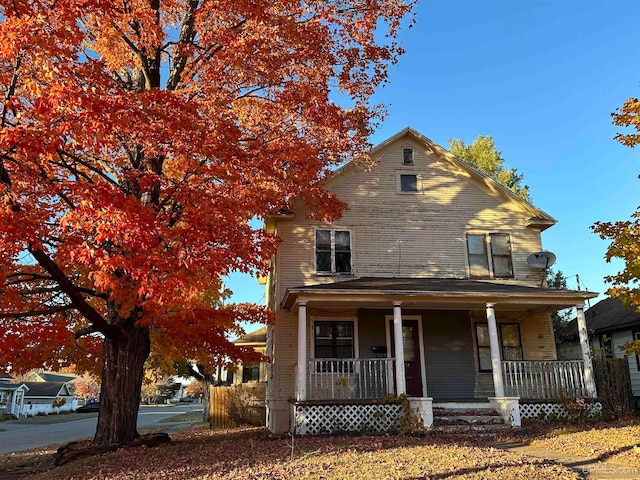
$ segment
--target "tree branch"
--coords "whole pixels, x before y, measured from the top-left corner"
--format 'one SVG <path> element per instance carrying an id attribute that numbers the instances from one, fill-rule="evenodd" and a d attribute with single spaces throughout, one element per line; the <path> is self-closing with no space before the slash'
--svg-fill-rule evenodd
<path id="1" fill-rule="evenodd" d="M 32 317 L 37 316 L 49 315 L 53 314 L 74 309 L 74 305 L 62 305 L 64 306 L 52 307 L 48 309 L 40 310 L 36 310 L 27 312 L 7 313 L 0 313 L 0 319 L 5 318 L 9 318 L 16 319 Z"/>
<path id="2" fill-rule="evenodd" d="M 182 74 L 185 68 L 188 58 L 188 56 L 180 52 L 179 47 L 182 45 L 188 45 L 193 43 L 196 34 L 194 26 L 195 22 L 195 17 L 194 13 L 198 6 L 199 2 L 198 0 L 190 0 L 184 17 L 177 45 L 178 51 L 173 67 L 170 72 L 169 78 L 166 86 L 167 90 L 175 90 L 182 79 Z"/>
<path id="3" fill-rule="evenodd" d="M 102 315 L 97 312 L 92 306 L 87 303 L 79 289 L 71 281 L 55 262 L 42 250 L 29 245 L 28 249 L 31 254 L 36 260 L 53 278 L 60 286 L 62 291 L 69 297 L 74 308 L 95 326 L 95 328 L 109 338 L 116 338 L 121 335 L 120 330 L 107 322 Z"/>

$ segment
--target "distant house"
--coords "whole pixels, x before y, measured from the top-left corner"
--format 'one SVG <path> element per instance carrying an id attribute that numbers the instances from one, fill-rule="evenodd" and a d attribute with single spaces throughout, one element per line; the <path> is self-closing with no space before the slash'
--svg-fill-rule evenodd
<path id="1" fill-rule="evenodd" d="M 76 381 L 80 377 L 77 375 L 68 373 L 46 372 L 40 370 L 35 372 L 35 370 L 30 372 L 25 375 L 24 380 L 28 382 L 63 382 L 68 383 Z"/>
<path id="2" fill-rule="evenodd" d="M 257 362 L 249 364 L 243 364 L 239 366 L 233 377 L 233 384 L 257 382 L 266 382 L 267 378 L 267 364 L 264 362 Z M 266 354 L 266 347 L 267 327 L 265 326 L 236 339 L 233 343 L 238 346 L 251 347 L 256 351 L 262 354 Z"/>
<path id="3" fill-rule="evenodd" d="M 0 381 L 0 417 L 7 415 L 14 417 L 20 416 L 22 410 L 25 393 L 29 390 L 25 383 L 12 383 L 5 381 L 3 376 L 3 381 Z"/>
<path id="4" fill-rule="evenodd" d="M 61 381 L 59 382 L 24 382 L 28 389 L 24 396 L 24 403 L 22 407 L 22 415 L 29 416 L 33 416 L 41 413 L 45 414 L 58 413 L 64 411 L 74 411 L 77 407 L 77 401 L 66 382 Z"/>
<path id="5" fill-rule="evenodd" d="M 70 373 L 46 372 L 40 369 L 41 370 L 33 370 L 24 375 L 23 381 L 28 382 L 62 382 L 66 383 L 71 393 L 75 395 L 75 382 L 81 377 L 78 375 Z"/>
<path id="6" fill-rule="evenodd" d="M 640 313 L 633 308 L 624 308 L 620 300 L 613 298 L 606 298 L 584 312 L 589 336 L 589 343 L 592 350 L 598 349 L 608 358 L 623 358 L 627 355 L 620 347 L 625 343 L 640 339 Z M 561 329 L 557 346 L 558 358 L 567 360 L 581 357 L 581 349 L 576 330 L 577 321 L 574 319 Z M 633 394 L 640 403 L 640 355 L 630 355 L 628 359 Z"/>

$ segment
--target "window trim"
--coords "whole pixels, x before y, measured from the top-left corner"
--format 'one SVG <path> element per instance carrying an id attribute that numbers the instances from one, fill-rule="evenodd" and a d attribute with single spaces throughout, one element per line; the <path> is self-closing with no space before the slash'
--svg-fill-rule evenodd
<path id="1" fill-rule="evenodd" d="M 397 194 L 404 195 L 413 195 L 420 194 L 422 190 L 422 181 L 420 173 L 416 171 L 410 170 L 396 171 L 396 190 Z M 416 190 L 406 191 L 402 190 L 402 182 L 401 180 L 402 176 L 416 176 Z"/>
<path id="2" fill-rule="evenodd" d="M 413 148 L 411 147 L 402 147 L 402 163 L 403 165 L 412 166 L 415 164 L 415 152 Z M 411 157 L 409 162 L 405 161 L 407 160 L 406 154 L 409 150 L 411 154 L 410 157 Z"/>
<path id="3" fill-rule="evenodd" d="M 505 232 L 495 231 L 491 232 L 473 230 L 465 232 L 464 242 L 465 252 L 467 263 L 467 272 L 468 278 L 489 279 L 516 279 L 516 274 L 513 258 L 513 244 L 511 240 L 512 236 L 510 232 Z M 509 258 L 511 269 L 511 276 L 498 276 L 495 274 L 494 261 L 494 256 L 492 252 L 492 246 L 491 237 L 505 234 L 508 237 L 510 253 Z M 469 235 L 478 236 L 483 236 L 487 268 L 488 271 L 486 275 L 472 275 L 472 270 L 470 261 L 469 244 Z"/>
<path id="4" fill-rule="evenodd" d="M 313 254 L 313 263 L 315 275 L 320 276 L 354 276 L 354 263 L 353 240 L 353 233 L 350 229 L 342 228 L 329 228 L 315 227 L 313 233 L 313 238 L 314 246 L 312 254 Z M 336 255 L 335 232 L 341 232 L 349 232 L 349 238 L 350 268 L 349 272 L 336 272 Z M 318 271 L 317 255 L 318 251 L 317 238 L 317 231 L 329 231 L 331 236 L 331 271 Z"/>
<path id="5" fill-rule="evenodd" d="M 524 345 L 522 339 L 522 333 L 521 322 L 515 321 L 508 319 L 507 321 L 501 322 L 496 322 L 498 337 L 498 341 L 500 349 L 500 360 L 504 362 L 504 346 L 502 336 L 502 325 L 517 325 L 519 338 L 521 355 L 522 357 L 520 361 L 523 361 L 525 357 Z M 478 325 L 486 325 L 488 330 L 488 322 L 484 321 L 473 321 L 473 336 L 475 355 L 477 363 L 477 368 L 479 373 L 491 373 L 493 369 L 481 369 L 479 350 L 481 348 L 478 343 L 477 328 Z M 482 346 L 482 348 L 487 348 L 486 346 Z"/>
<path id="6" fill-rule="evenodd" d="M 359 341 L 358 316 L 311 316 L 311 334 L 309 338 L 312 348 L 309 350 L 312 354 L 312 359 L 319 359 L 316 355 L 315 328 L 317 322 L 353 322 L 354 335 L 353 340 L 354 354 L 353 358 L 360 358 Z M 324 372 L 316 371 L 318 372 L 311 372 L 319 374 Z"/>

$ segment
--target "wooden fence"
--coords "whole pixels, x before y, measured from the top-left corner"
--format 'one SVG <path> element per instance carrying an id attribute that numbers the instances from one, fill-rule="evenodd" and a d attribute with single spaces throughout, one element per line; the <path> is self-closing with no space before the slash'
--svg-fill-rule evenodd
<path id="1" fill-rule="evenodd" d="M 606 358 L 602 355 L 595 355 L 593 359 L 594 373 L 598 396 L 602 400 L 604 408 L 612 412 L 619 417 L 630 415 L 633 411 L 633 396 L 630 378 L 629 365 L 627 357 L 621 358 Z"/>
<path id="2" fill-rule="evenodd" d="M 229 415 L 228 408 L 230 401 L 232 387 L 223 387 L 225 386 L 216 387 L 210 386 L 210 393 L 209 409 L 210 417 L 210 428 L 229 428 L 233 426 L 233 422 Z"/>
<path id="3" fill-rule="evenodd" d="M 217 428 L 229 428 L 235 425 L 244 424 L 259 426 L 265 426 L 265 407 L 266 383 L 249 383 L 231 386 L 210 387 L 210 393 L 209 408 L 210 418 L 209 422 L 212 429 Z"/>

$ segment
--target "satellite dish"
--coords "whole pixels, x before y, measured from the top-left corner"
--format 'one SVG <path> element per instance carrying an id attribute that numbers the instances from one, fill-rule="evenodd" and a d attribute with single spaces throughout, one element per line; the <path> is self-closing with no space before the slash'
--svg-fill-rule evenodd
<path id="1" fill-rule="evenodd" d="M 543 251 L 541 252 L 537 252 L 532 254 L 527 257 L 527 261 L 528 265 L 534 268 L 542 269 L 546 269 L 554 264 L 556 260 L 556 256 L 554 253 L 547 251 Z"/>

